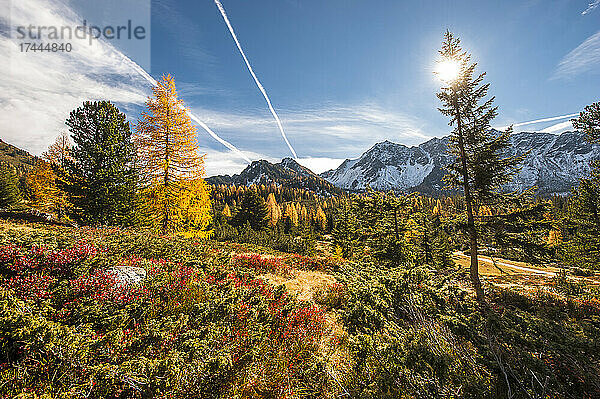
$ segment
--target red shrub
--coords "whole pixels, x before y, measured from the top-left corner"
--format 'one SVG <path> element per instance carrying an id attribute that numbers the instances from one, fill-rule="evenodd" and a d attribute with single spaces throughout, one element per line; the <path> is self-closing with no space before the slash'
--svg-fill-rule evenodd
<path id="1" fill-rule="evenodd" d="M 18 298 L 23 300 L 30 299 L 37 301 L 42 301 L 51 297 L 50 289 L 51 285 L 57 280 L 55 278 L 44 275 L 34 274 L 27 276 L 15 276 L 3 281 L 1 285 L 4 287 L 12 290 Z"/>
<path id="2" fill-rule="evenodd" d="M 145 287 L 137 286 L 130 286 L 120 280 L 114 271 L 101 270 L 72 280 L 71 279 L 70 284 L 74 295 L 79 299 L 90 299 L 96 302 L 103 303 L 111 302 L 120 305 L 126 304 L 143 298 L 148 296 L 149 292 Z"/>

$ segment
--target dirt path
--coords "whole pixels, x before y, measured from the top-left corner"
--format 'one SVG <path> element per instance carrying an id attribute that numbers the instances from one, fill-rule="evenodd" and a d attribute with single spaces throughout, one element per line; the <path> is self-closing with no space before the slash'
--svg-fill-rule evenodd
<path id="1" fill-rule="evenodd" d="M 556 277 L 560 269 L 552 267 L 548 267 L 542 266 L 538 268 L 523 262 L 510 261 L 505 259 L 495 258 L 494 261 L 489 257 L 482 255 L 478 255 L 479 265 L 479 271 L 482 276 L 498 276 L 513 275 L 517 274 L 536 275 L 548 278 Z M 469 263 L 470 257 L 459 251 L 455 251 L 453 254 L 456 263 L 464 267 L 468 267 Z M 592 278 L 572 276 L 568 275 L 567 279 L 577 281 L 584 281 L 587 283 L 600 284 L 599 280 Z M 495 260 L 495 264 L 501 267 L 503 272 L 493 265 Z"/>
<path id="2" fill-rule="evenodd" d="M 295 294 L 299 300 L 312 301 L 314 293 L 320 288 L 335 283 L 335 278 L 331 275 L 318 271 L 293 270 L 293 276 L 285 277 L 269 273 L 257 277 L 262 278 L 275 285 L 284 285 L 290 293 Z"/>

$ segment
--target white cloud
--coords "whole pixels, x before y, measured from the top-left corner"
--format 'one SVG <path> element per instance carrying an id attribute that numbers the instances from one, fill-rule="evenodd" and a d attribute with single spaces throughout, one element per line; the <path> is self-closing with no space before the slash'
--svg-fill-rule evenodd
<path id="1" fill-rule="evenodd" d="M 37 154 L 41 153 L 65 127 L 64 122 L 70 111 L 86 100 L 104 99 L 128 105 L 144 103 L 149 87 L 132 67 L 131 62 L 110 44 L 102 41 L 96 41 L 90 46 L 87 39 L 70 39 L 74 50 L 70 52 L 42 53 L 21 52 L 19 45 L 21 41 L 0 34 L 0 53 L 3 59 L 0 65 L 0 125 L 2 129 L 2 138 L 6 141 Z M 31 24 L 39 26 L 76 26 L 80 24 L 78 17 L 61 1 L 21 0 L 1 10 L 3 22 L 8 25 L 8 18 L 13 26 L 27 26 Z"/>
<path id="2" fill-rule="evenodd" d="M 307 158 L 302 158 L 298 159 L 298 163 L 308 168 L 312 171 L 318 174 L 324 172 L 328 170 L 338 168 L 345 159 L 334 158 L 318 157 L 309 157 Z"/>
<path id="3" fill-rule="evenodd" d="M 600 31 L 589 37 L 582 43 L 561 59 L 552 78 L 554 79 L 571 77 L 585 72 L 592 71 L 598 72 L 600 69 Z"/>
<path id="4" fill-rule="evenodd" d="M 419 144 L 433 137 L 436 132 L 427 132 L 427 124 L 417 118 L 398 112 L 388 110 L 376 104 L 363 104 L 359 105 L 327 105 L 320 108 L 297 110 L 280 110 L 280 116 L 290 139 L 301 158 L 312 157 L 322 157 L 334 159 L 357 156 L 377 142 L 387 139 L 409 145 Z M 235 142 L 244 148 L 259 152 L 269 151 L 272 156 L 285 156 L 281 138 L 277 133 L 277 127 L 271 117 L 264 112 L 257 111 L 251 113 L 244 111 L 227 113 L 201 108 L 194 108 L 194 112 L 219 131 L 235 136 Z"/>
<path id="5" fill-rule="evenodd" d="M 561 122 L 550 126 L 540 131 L 540 132 L 545 133 L 561 133 L 566 131 L 573 130 L 573 126 L 571 121 L 564 121 L 566 122 Z"/>

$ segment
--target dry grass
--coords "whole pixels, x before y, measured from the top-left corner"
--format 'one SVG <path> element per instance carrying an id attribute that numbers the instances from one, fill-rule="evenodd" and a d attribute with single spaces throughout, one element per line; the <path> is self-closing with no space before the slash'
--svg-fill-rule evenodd
<path id="1" fill-rule="evenodd" d="M 289 292 L 297 296 L 298 300 L 313 302 L 313 294 L 321 287 L 332 284 L 336 281 L 334 277 L 328 274 L 318 271 L 313 271 L 293 270 L 291 278 L 273 274 L 265 274 L 258 277 L 262 278 L 274 285 L 284 285 Z"/>
<path id="2" fill-rule="evenodd" d="M 560 270 L 559 268 L 540 265 L 536 265 L 503 259 L 495 259 L 500 269 L 494 266 L 489 257 L 479 255 L 479 274 L 487 280 L 505 288 L 518 287 L 529 289 L 529 287 L 537 287 L 549 284 Z M 581 277 L 569 275 L 568 279 L 575 282 L 581 281 L 587 284 L 595 285 L 600 283 L 600 276 L 586 277 Z M 456 264 L 463 268 L 469 268 L 470 264 L 470 258 L 465 255 L 454 253 L 453 258 Z"/>
<path id="3" fill-rule="evenodd" d="M 351 357 L 346 344 L 348 335 L 334 312 L 330 311 L 325 313 L 325 333 L 320 343 L 319 350 L 315 355 L 323 359 L 327 365 L 327 374 L 332 382 L 332 396 L 344 395 L 346 386 L 351 372 Z M 314 302 L 314 295 L 319 289 L 335 283 L 336 279 L 331 275 L 318 271 L 306 271 L 293 269 L 291 278 L 270 273 L 258 276 L 273 285 L 284 285 L 289 292 L 296 296 L 298 300 Z"/>
<path id="4" fill-rule="evenodd" d="M 559 271 L 559 269 L 540 265 L 532 265 L 524 262 L 520 262 L 503 259 L 494 259 L 502 264 L 497 265 L 503 270 L 501 271 L 490 262 L 490 257 L 479 255 L 479 274 L 485 276 L 518 275 L 527 275 L 536 274 L 535 272 L 522 270 L 521 268 L 533 269 L 545 273 L 555 273 Z M 470 265 L 470 258 L 465 255 L 458 255 L 454 254 L 453 258 L 456 264 L 467 269 Z"/>

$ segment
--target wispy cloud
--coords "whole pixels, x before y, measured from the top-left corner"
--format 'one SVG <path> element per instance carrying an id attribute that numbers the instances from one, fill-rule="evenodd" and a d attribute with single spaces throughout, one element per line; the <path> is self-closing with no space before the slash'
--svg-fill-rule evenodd
<path id="1" fill-rule="evenodd" d="M 314 158 L 323 158 L 339 159 L 358 156 L 377 142 L 388 139 L 408 145 L 420 144 L 436 135 L 442 136 L 446 132 L 431 131 L 428 124 L 418 118 L 374 104 L 344 105 L 330 105 L 315 108 L 280 111 L 280 115 L 285 124 L 290 139 L 299 152 Z M 195 113 L 220 132 L 225 133 L 241 146 L 252 151 L 266 153 L 279 158 L 286 153 L 285 145 L 277 140 L 274 121 L 265 112 L 255 111 L 223 112 L 202 108 L 194 108 Z"/>
<path id="2" fill-rule="evenodd" d="M 546 133 L 561 133 L 569 130 L 573 130 L 573 126 L 571 121 L 564 121 L 566 122 L 561 122 L 550 126 L 545 128 L 539 132 Z"/>
<path id="3" fill-rule="evenodd" d="M 236 152 L 232 151 L 215 150 L 215 149 L 208 147 L 201 147 L 199 150 L 201 154 L 205 154 L 205 170 L 207 176 L 213 176 L 226 174 L 231 175 L 240 173 L 243 169 L 247 167 L 248 163 L 243 160 Z M 244 151 L 245 154 L 254 160 L 265 159 L 271 162 L 279 162 L 278 158 L 270 157 L 264 154 L 254 152 Z"/>
<path id="4" fill-rule="evenodd" d="M 600 31 L 589 37 L 582 43 L 562 58 L 557 67 L 551 79 L 568 78 L 585 72 L 592 71 L 598 72 L 600 68 Z"/>
<path id="5" fill-rule="evenodd" d="M 512 125 L 514 128 L 529 125 L 537 124 L 559 120 L 569 118 L 575 117 L 579 115 L 578 113 L 572 113 L 574 114 L 569 114 L 558 116 L 549 117 L 533 120 L 522 122 L 513 123 Z M 505 125 L 507 126 L 495 127 L 495 129 L 500 130 L 505 130 L 511 125 Z"/>
<path id="6" fill-rule="evenodd" d="M 17 43 L 3 33 L 0 37 L 0 53 L 3 59 L 0 63 L 0 120 L 2 139 L 39 155 L 52 142 L 61 129 L 65 129 L 64 122 L 70 111 L 86 100 L 106 99 L 121 104 L 126 108 L 142 104 L 148 93 L 149 87 L 117 50 L 111 45 L 102 41 L 96 41 L 89 46 L 86 39 L 71 39 L 74 51 L 51 53 L 25 53 L 20 51 Z M 12 3 L 12 7 L 3 7 L 0 11 L 4 26 L 8 26 L 9 16 L 13 26 L 34 24 L 40 26 L 75 26 L 80 24 L 81 19 L 61 1 L 23 0 Z"/>
<path id="7" fill-rule="evenodd" d="M 582 15 L 586 15 L 593 11 L 595 9 L 600 6 L 600 0 L 597 0 L 590 2 L 588 6 L 581 14 Z"/>

